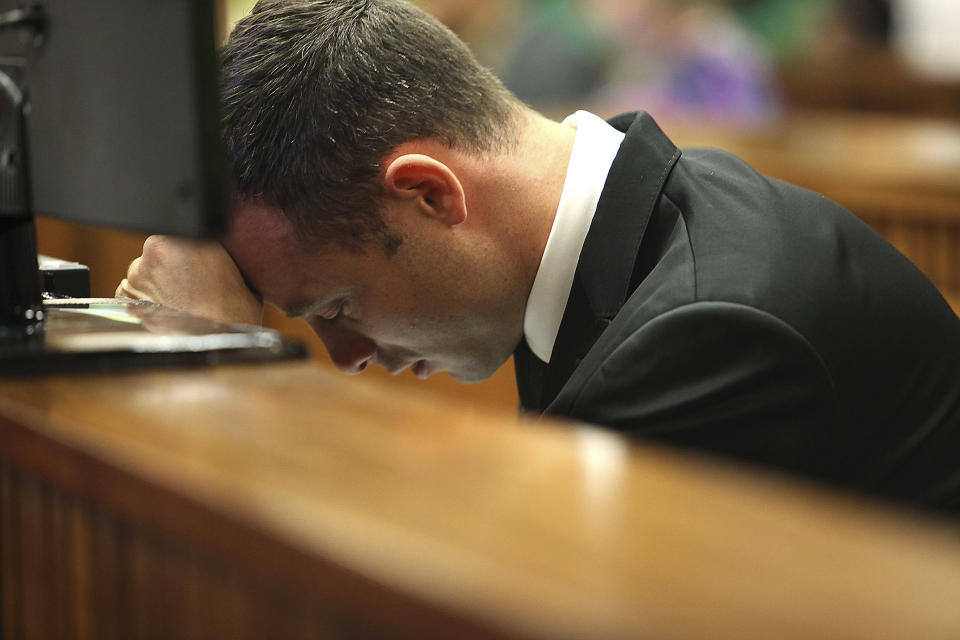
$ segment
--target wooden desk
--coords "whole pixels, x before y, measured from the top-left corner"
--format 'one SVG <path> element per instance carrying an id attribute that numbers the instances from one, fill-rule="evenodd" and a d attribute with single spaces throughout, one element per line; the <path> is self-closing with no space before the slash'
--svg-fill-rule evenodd
<path id="1" fill-rule="evenodd" d="M 897 51 L 888 48 L 848 47 L 831 55 L 816 54 L 804 56 L 780 68 L 778 72 L 785 102 L 795 108 L 829 108 L 865 112 L 883 112 L 952 119 L 960 118 L 960 82 L 926 77 L 909 65 Z"/>
<path id="2" fill-rule="evenodd" d="M 508 414 L 478 414 L 301 363 L 177 371 L 0 380 L 0 560 L 3 638 L 301 638 L 326 637 L 741 638 L 959 638 L 960 629 L 960 527 L 885 511 L 836 495 L 650 447 L 632 446 L 619 437 L 590 428 L 527 422 Z"/>
<path id="3" fill-rule="evenodd" d="M 681 146 L 710 146 L 724 149 L 744 159 L 760 172 L 816 191 L 842 204 L 881 233 L 927 274 L 959 311 L 956 301 L 960 299 L 960 125 L 957 121 L 849 112 L 798 111 L 789 113 L 781 122 L 752 131 L 738 131 L 688 125 L 665 125 L 665 129 Z"/>

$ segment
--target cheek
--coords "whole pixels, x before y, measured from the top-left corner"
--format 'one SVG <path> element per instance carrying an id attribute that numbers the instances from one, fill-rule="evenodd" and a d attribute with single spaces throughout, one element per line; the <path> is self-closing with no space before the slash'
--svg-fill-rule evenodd
<path id="1" fill-rule="evenodd" d="M 370 308 L 370 312 L 358 324 L 358 328 L 373 339 L 383 345 L 389 345 L 419 351 L 427 349 L 438 349 L 459 332 L 459 324 L 446 309 L 438 309 L 437 300 L 425 299 L 411 291 L 409 295 L 401 296 L 395 294 L 381 304 Z"/>
<path id="2" fill-rule="evenodd" d="M 380 278 L 370 278 L 370 285 L 362 294 L 362 316 L 359 321 L 372 335 L 376 334 L 382 341 L 413 346 L 449 341 L 450 336 L 459 334 L 464 329 L 464 321 L 469 319 L 464 291 L 469 288 L 463 273 L 452 273 L 446 262 L 438 259 L 413 260 L 413 256 L 394 257 L 390 271 L 380 271 Z"/>
<path id="3" fill-rule="evenodd" d="M 380 343 L 397 343 L 404 337 L 416 331 L 424 320 L 420 313 L 421 309 L 409 291 L 398 284 L 384 281 L 362 292 L 357 298 L 357 313 L 354 323 L 356 329 Z"/>

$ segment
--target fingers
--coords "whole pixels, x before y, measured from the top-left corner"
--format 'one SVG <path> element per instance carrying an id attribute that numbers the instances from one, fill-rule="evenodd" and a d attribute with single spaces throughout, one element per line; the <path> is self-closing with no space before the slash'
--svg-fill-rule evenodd
<path id="1" fill-rule="evenodd" d="M 143 260 L 142 256 L 133 260 L 128 267 L 126 277 L 122 279 L 117 288 L 115 293 L 115 297 L 125 297 L 137 299 L 154 300 L 145 290 L 143 286 L 139 286 L 138 283 L 148 284 L 142 276 L 142 268 Z"/>
<path id="2" fill-rule="evenodd" d="M 259 296 L 249 289 L 232 258 L 219 243 L 203 242 L 163 236 L 149 236 L 144 243 L 142 255 L 128 265 L 126 277 L 121 280 L 116 289 L 115 296 L 146 300 L 224 322 L 237 322 L 247 324 L 259 324 L 262 316 L 263 304 Z"/>
<path id="3" fill-rule="evenodd" d="M 128 279 L 124 277 L 119 284 L 115 292 L 115 297 L 119 297 L 135 299 L 150 300 L 151 298 L 146 294 L 130 284 Z"/>

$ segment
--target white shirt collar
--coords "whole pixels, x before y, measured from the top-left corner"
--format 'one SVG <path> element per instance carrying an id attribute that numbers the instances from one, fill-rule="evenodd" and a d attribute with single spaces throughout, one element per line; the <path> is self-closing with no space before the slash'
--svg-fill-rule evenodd
<path id="1" fill-rule="evenodd" d="M 577 131 L 557 212 L 525 310 L 524 321 L 524 335 L 531 350 L 539 359 L 549 363 L 571 288 L 580 253 L 610 168 L 625 135 L 597 116 L 585 111 L 578 111 L 564 120 L 563 124 L 576 127 Z"/>

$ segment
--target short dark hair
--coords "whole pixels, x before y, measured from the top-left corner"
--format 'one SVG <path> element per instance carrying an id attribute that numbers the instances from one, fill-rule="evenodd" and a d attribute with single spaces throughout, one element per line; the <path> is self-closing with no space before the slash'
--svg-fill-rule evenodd
<path id="1" fill-rule="evenodd" d="M 283 211 L 302 243 L 335 241 L 361 251 L 374 240 L 392 250 L 400 241 L 381 220 L 378 207 L 383 194 L 378 179 L 383 158 L 401 142 L 430 137 L 454 148 L 483 152 L 508 148 L 516 142 L 518 116 L 522 105 L 473 55 L 459 37 L 416 6 L 403 0 L 259 0 L 250 15 L 238 22 L 223 50 L 222 94 L 225 138 L 235 197 L 260 200 Z"/>

